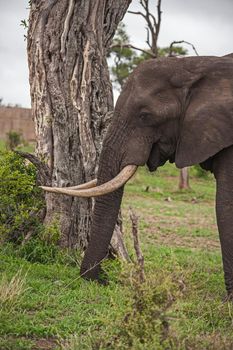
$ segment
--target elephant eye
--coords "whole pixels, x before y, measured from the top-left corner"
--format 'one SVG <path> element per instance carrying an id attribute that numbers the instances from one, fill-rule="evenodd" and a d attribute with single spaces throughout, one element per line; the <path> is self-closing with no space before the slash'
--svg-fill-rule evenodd
<path id="1" fill-rule="evenodd" d="M 154 126 L 155 122 L 155 118 L 154 118 L 153 114 L 146 112 L 142 112 L 141 114 L 140 112 L 139 118 L 139 122 L 142 127 Z"/>
<path id="2" fill-rule="evenodd" d="M 149 119 L 150 115 L 149 113 L 144 112 L 140 114 L 140 119 L 143 121 L 145 121 Z"/>
<path id="3" fill-rule="evenodd" d="M 151 114 L 147 112 L 142 112 L 139 117 L 141 124 L 146 126 L 151 124 L 153 122 L 153 118 L 152 114 Z"/>

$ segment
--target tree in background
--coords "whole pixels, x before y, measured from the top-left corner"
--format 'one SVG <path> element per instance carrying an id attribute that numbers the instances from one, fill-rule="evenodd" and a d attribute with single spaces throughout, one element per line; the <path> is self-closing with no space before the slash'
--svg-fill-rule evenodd
<path id="1" fill-rule="evenodd" d="M 114 86 L 117 90 L 121 91 L 130 73 L 142 62 L 153 57 L 150 50 L 145 50 L 137 48 L 130 44 L 130 39 L 127 33 L 125 23 L 121 22 L 118 27 L 113 42 L 113 44 L 110 49 L 110 54 L 114 64 L 110 67 L 112 81 Z M 187 54 L 187 50 L 181 46 L 177 46 L 172 48 L 172 56 L 183 56 Z M 164 48 L 158 48 L 158 53 L 159 57 L 162 57 L 170 55 L 170 47 L 166 47 Z"/>
<path id="2" fill-rule="evenodd" d="M 95 177 L 103 136 L 113 109 L 112 89 L 106 59 L 106 55 L 118 24 L 126 12 L 131 0 L 79 0 L 75 1 L 61 0 L 42 1 L 32 0 L 30 4 L 30 12 L 28 34 L 28 55 L 32 109 L 35 121 L 37 142 L 35 163 L 38 167 L 44 185 L 61 186 L 73 186 L 90 180 Z M 66 247 L 80 246 L 86 248 L 91 221 L 92 200 L 61 196 L 45 193 L 46 208 L 45 223 L 50 224 L 55 221 L 59 223 L 61 234 L 60 245 Z"/>
<path id="3" fill-rule="evenodd" d="M 112 80 L 115 86 L 118 90 L 121 90 L 128 76 L 139 63 L 147 59 L 165 56 L 185 56 L 189 51 L 181 46 L 174 46 L 178 44 L 186 44 L 191 46 L 197 55 L 195 47 L 190 43 L 184 40 L 172 42 L 169 47 L 159 48 L 158 41 L 161 25 L 162 14 L 161 7 L 162 0 L 157 0 L 157 17 L 152 13 L 149 7 L 149 0 L 138 0 L 143 10 L 135 12 L 133 11 L 127 11 L 132 14 L 143 17 L 146 22 L 146 28 L 147 36 L 146 43 L 148 47 L 147 49 L 143 49 L 136 47 L 130 43 L 129 37 L 126 31 L 125 25 L 122 22 L 118 28 L 112 47 L 111 45 L 111 54 L 114 58 L 114 65 L 111 69 Z M 179 189 L 185 189 L 189 188 L 189 179 L 188 168 L 184 168 L 180 170 L 179 183 Z M 140 51 L 140 54 L 136 53 Z"/>

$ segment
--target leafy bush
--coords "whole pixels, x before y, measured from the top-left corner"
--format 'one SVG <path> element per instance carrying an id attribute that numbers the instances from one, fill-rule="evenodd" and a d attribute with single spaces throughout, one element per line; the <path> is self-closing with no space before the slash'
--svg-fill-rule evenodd
<path id="1" fill-rule="evenodd" d="M 41 192 L 36 185 L 36 170 L 34 166 L 23 159 L 18 155 L 12 152 L 0 152 L 0 233 L 0 241 L 11 241 L 17 243 L 21 242 L 27 233 L 32 230 L 36 230 L 39 224 L 38 215 L 39 210 L 41 210 L 43 206 L 43 201 Z"/>
<path id="2" fill-rule="evenodd" d="M 61 236 L 61 233 L 58 218 L 56 221 L 56 218 L 53 222 L 48 225 L 42 227 L 39 234 L 41 240 L 48 243 L 48 244 L 52 244 L 57 245 Z"/>
<path id="3" fill-rule="evenodd" d="M 22 135 L 16 131 L 11 131 L 7 133 L 7 138 L 6 145 L 8 150 L 12 150 L 14 149 L 22 143 L 23 141 Z"/>
<path id="4" fill-rule="evenodd" d="M 27 241 L 24 245 L 20 246 L 16 253 L 16 255 L 22 257 L 27 260 L 33 263 L 37 263 L 48 264 L 53 263 L 57 261 L 59 261 L 60 256 L 60 252 L 59 247 L 53 244 L 48 243 L 46 242 L 39 238 L 41 237 L 31 238 L 28 242 Z"/>
<path id="5" fill-rule="evenodd" d="M 77 249 L 62 248 L 57 244 L 51 243 L 43 240 L 43 236 L 40 235 L 40 231 L 43 232 L 44 226 L 40 224 L 40 228 L 36 231 L 37 235 L 32 237 L 28 240 L 23 243 L 17 245 L 11 242 L 7 242 L 0 246 L 0 254 L 3 254 L 17 260 L 20 259 L 25 259 L 31 263 L 48 264 L 58 264 L 72 267 L 79 268 L 81 264 L 82 256 L 81 251 Z M 111 274 L 117 278 L 117 273 L 110 270 Z"/>
<path id="6" fill-rule="evenodd" d="M 179 346 L 179 340 L 172 328 L 172 322 L 176 316 L 174 310 L 176 300 L 183 299 L 186 288 L 183 272 L 178 263 L 172 256 L 164 265 L 162 269 L 156 269 L 156 278 L 154 272 L 154 267 L 147 271 L 145 283 L 139 282 L 139 271 L 137 266 L 122 264 L 121 269 L 119 282 L 122 288 L 127 288 L 127 297 L 121 302 L 125 303 L 125 311 L 123 315 L 118 314 L 114 321 L 114 328 L 110 327 L 101 319 L 103 327 L 99 326 L 91 332 L 81 334 L 74 334 L 64 342 L 61 347 L 64 350 L 89 349 L 130 350 L 148 350 L 181 349 Z M 110 269 L 113 269 L 113 264 L 111 264 Z M 116 306 L 113 302 L 112 307 Z"/>
<path id="7" fill-rule="evenodd" d="M 162 270 L 158 270 L 156 278 L 149 276 L 144 283 L 139 282 L 139 276 L 137 268 L 130 272 L 125 271 L 127 278 L 127 273 L 130 273 L 126 281 L 131 284 L 132 295 L 132 302 L 130 308 L 118 330 L 118 335 L 108 340 L 109 348 L 120 349 L 175 349 L 177 340 L 175 336 L 170 330 L 170 318 L 172 315 L 172 306 L 176 299 L 182 296 L 181 285 L 181 271 L 179 271 L 179 266 L 174 264 L 174 270 L 169 274 Z"/>
<path id="8" fill-rule="evenodd" d="M 47 226 L 41 225 L 43 224 L 38 225 L 37 230 L 37 235 L 31 239 L 27 241 L 21 246 L 18 249 L 16 254 L 21 257 L 22 257 L 31 262 L 35 263 L 35 262 L 39 263 L 46 264 L 57 262 L 63 260 L 63 255 L 61 250 L 58 246 L 58 242 L 60 238 L 60 231 L 58 221 L 54 221 L 54 222 Z"/>

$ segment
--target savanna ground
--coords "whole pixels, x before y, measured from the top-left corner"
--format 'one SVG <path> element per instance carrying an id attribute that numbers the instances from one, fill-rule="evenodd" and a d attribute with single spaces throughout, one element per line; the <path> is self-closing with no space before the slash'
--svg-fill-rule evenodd
<path id="1" fill-rule="evenodd" d="M 56 253 L 48 246 L 46 251 L 39 246 L 31 247 L 30 254 L 24 249 L 25 254 L 10 245 L 3 245 L 0 249 L 0 350 L 53 349 L 67 350 L 102 349 L 150 349 L 233 349 L 233 308 L 231 303 L 221 303 L 225 293 L 219 244 L 214 209 L 215 184 L 211 175 L 206 178 L 197 178 L 195 169 L 191 169 L 191 191 L 178 191 L 178 172 L 173 165 L 168 164 L 152 175 L 142 168 L 126 187 L 123 203 L 124 231 L 124 238 L 133 263 L 127 263 L 117 260 L 105 261 L 104 267 L 109 276 L 110 282 L 108 286 L 101 286 L 94 282 L 87 282 L 79 277 L 80 256 L 66 252 Z M 142 251 L 144 255 L 146 280 L 142 285 L 139 281 L 139 274 L 132 242 L 129 209 L 130 205 L 139 217 L 139 231 Z M 51 253 L 52 259 L 43 258 Z M 31 253 L 36 258 L 29 259 Z"/>

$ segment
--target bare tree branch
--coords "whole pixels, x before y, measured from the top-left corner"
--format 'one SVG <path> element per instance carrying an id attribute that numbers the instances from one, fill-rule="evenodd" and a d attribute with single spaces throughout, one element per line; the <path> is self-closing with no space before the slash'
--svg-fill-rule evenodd
<path id="1" fill-rule="evenodd" d="M 110 48 L 110 50 L 116 48 L 131 48 L 142 52 L 146 54 L 147 54 L 153 58 L 157 57 L 152 53 L 148 51 L 142 49 L 134 46 L 135 45 L 127 44 L 122 44 L 124 45 L 118 44 L 120 45 L 112 45 Z"/>
<path id="2" fill-rule="evenodd" d="M 158 0 L 157 7 L 157 20 L 156 17 L 150 12 L 149 5 L 149 0 L 140 0 L 140 4 L 142 7 L 145 13 L 144 13 L 140 11 L 136 12 L 132 11 L 128 11 L 129 13 L 138 15 L 142 16 L 145 20 L 147 25 L 146 29 L 147 31 L 147 38 L 146 42 L 149 47 L 154 55 L 153 57 L 157 57 L 158 53 L 158 43 L 157 45 L 161 24 L 161 15 L 162 13 L 161 8 L 161 4 L 162 0 Z"/>
<path id="3" fill-rule="evenodd" d="M 157 22 L 155 16 L 151 13 L 149 13 L 149 16 L 152 18 L 154 27 L 156 28 L 157 26 Z"/>
<path id="4" fill-rule="evenodd" d="M 157 17 L 158 15 L 157 26 L 155 23 L 155 26 L 157 30 L 157 38 L 158 36 L 160 31 L 161 21 L 162 14 L 161 7 L 161 1 L 163 0 L 158 0 L 157 9 Z"/>
<path id="5" fill-rule="evenodd" d="M 146 42 L 149 47 L 152 51 L 153 52 L 153 49 L 151 44 L 150 43 L 150 31 L 148 27 L 146 27 L 147 35 L 147 37 Z M 154 56 L 155 58 L 155 56 L 153 53 Z"/>
<path id="6" fill-rule="evenodd" d="M 141 0 L 139 1 L 141 5 L 144 9 L 147 13 L 148 1 L 147 0 L 143 0 L 145 1 Z"/>
<path id="7" fill-rule="evenodd" d="M 13 151 L 17 154 L 23 158 L 27 159 L 28 160 L 37 168 L 39 177 L 38 180 L 40 184 L 44 185 L 51 186 L 51 171 L 48 166 L 44 163 L 38 158 L 34 155 L 26 152 L 18 151 Z"/>
<path id="8" fill-rule="evenodd" d="M 142 16 L 145 20 L 146 18 L 146 16 L 141 12 L 140 11 L 136 12 L 132 11 L 128 11 L 128 13 Z"/>
<path id="9" fill-rule="evenodd" d="M 150 32 L 151 40 L 151 44 L 150 44 L 148 39 L 147 41 L 148 45 L 150 46 L 153 53 L 157 56 L 157 49 L 156 32 L 156 26 L 155 28 L 152 22 L 151 21 L 151 17 L 150 19 L 151 14 L 149 8 L 149 0 L 143 0 L 145 1 L 140 1 L 140 2 L 144 9 L 146 13 L 145 16 L 146 16 L 146 20 L 148 28 L 148 33 Z M 148 34 L 147 39 L 149 38 L 149 34 Z"/>
<path id="10" fill-rule="evenodd" d="M 197 56 L 199 56 L 199 55 L 194 45 L 191 43 L 184 40 L 180 40 L 182 41 L 174 41 L 170 44 L 169 51 L 169 56 L 172 56 L 173 46 L 177 44 L 181 44 L 184 43 L 191 46 Z"/>

